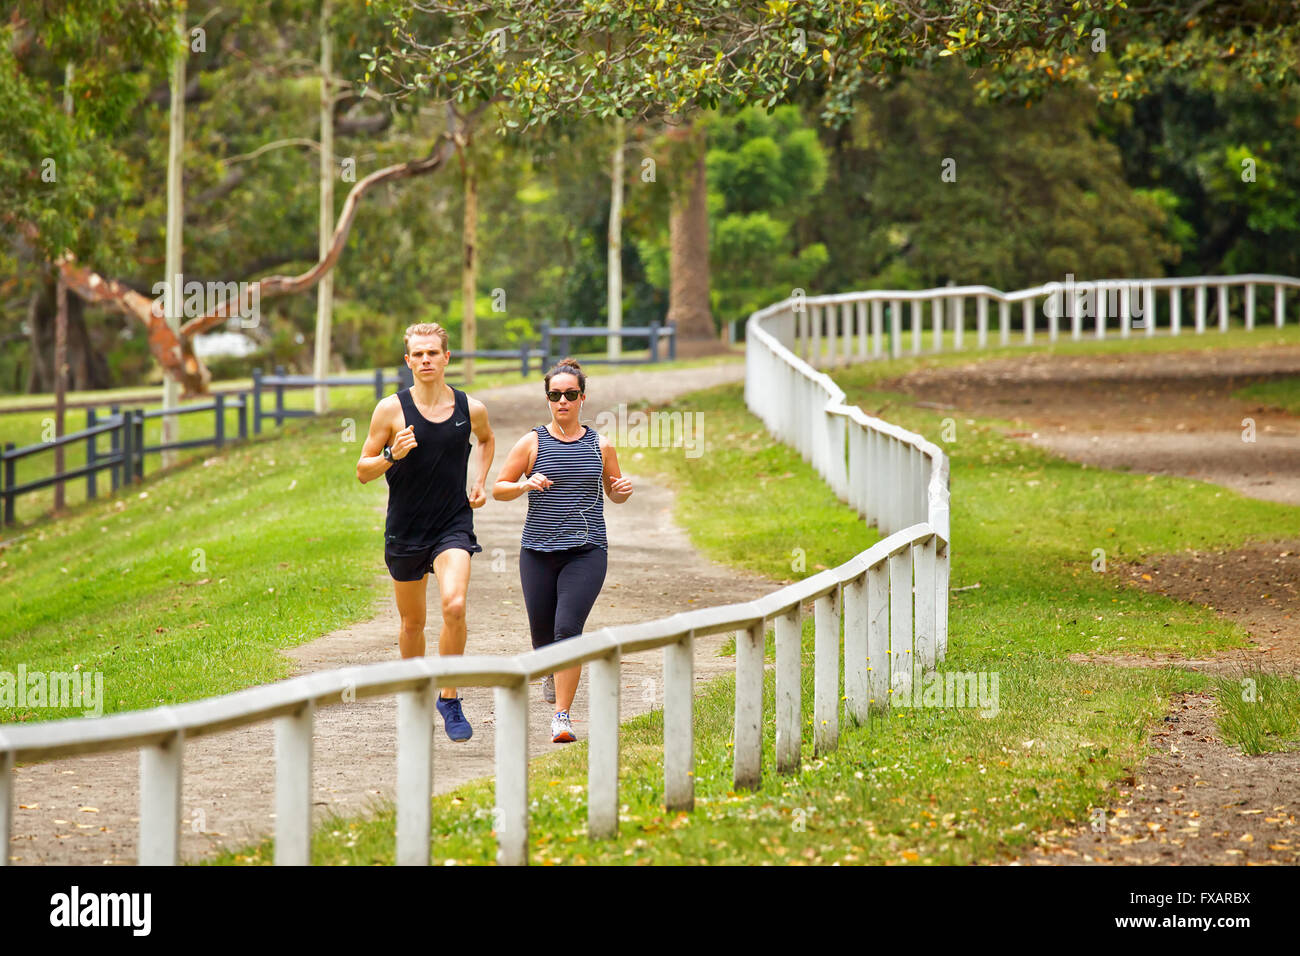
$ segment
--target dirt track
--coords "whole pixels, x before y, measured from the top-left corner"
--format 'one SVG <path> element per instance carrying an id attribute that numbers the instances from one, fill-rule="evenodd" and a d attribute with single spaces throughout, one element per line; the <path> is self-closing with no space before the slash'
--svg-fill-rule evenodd
<path id="1" fill-rule="evenodd" d="M 925 401 L 959 409 L 963 414 L 1012 420 L 1011 435 L 1071 459 L 1103 468 L 1198 478 L 1262 499 L 1300 506 L 1300 420 L 1281 411 L 1231 397 L 1245 384 L 1300 373 L 1300 348 L 1271 347 L 1220 352 L 1158 353 L 1076 357 L 1035 355 L 915 372 L 889 386 Z M 1022 864 L 1300 864 L 1300 839 L 1295 830 L 1300 803 L 1300 751 L 1250 757 L 1220 739 L 1212 694 L 1191 694 L 1174 701 L 1170 712 L 1149 736 L 1150 758 L 1118 784 L 1116 799 L 1089 820 L 1039 834 L 1037 847 L 1016 861 Z M 1300 510 L 1294 521 L 1277 529 L 1277 540 L 1251 543 L 1227 553 L 1194 551 L 1154 557 L 1120 570 L 1133 586 L 1212 607 L 1250 632 L 1254 646 L 1206 660 L 1188 660 L 1168 655 L 1073 655 L 1074 661 L 1122 666 L 1178 666 L 1210 673 L 1235 674 L 1254 666 L 1300 674 Z M 1255 442 L 1243 441 L 1247 419 L 1253 420 Z"/>
<path id="2" fill-rule="evenodd" d="M 672 492 L 638 474 L 637 455 L 624 453 L 619 461 L 636 486 L 632 498 L 623 505 L 604 504 L 612 551 L 607 581 L 589 622 L 590 628 L 653 619 L 686 609 L 748 600 L 774 589 L 773 582 L 713 564 L 696 553 L 674 521 Z M 138 757 L 131 751 L 20 767 L 16 772 L 13 838 L 9 850 L 13 863 L 134 863 L 137 833 Z M 222 847 L 238 847 L 271 835 L 274 823 L 273 731 L 265 724 L 194 741 L 186 750 L 182 811 L 182 856 L 192 861 Z M 391 797 L 395 780 L 395 698 L 333 706 L 317 713 L 313 778 L 317 815 L 363 813 L 379 798 Z M 485 551 L 473 558 L 467 617 L 469 652 L 507 655 L 530 648 L 518 577 L 517 556 L 526 504 L 490 502 L 475 514 L 476 534 Z M 382 586 L 374 618 L 288 651 L 302 673 L 397 658 L 398 622 L 377 536 L 373 569 Z M 621 402 L 661 402 L 688 391 L 743 378 L 743 366 L 734 364 L 674 371 L 595 372 L 589 377 L 586 421 Z M 440 793 L 493 772 L 492 693 L 487 689 L 467 688 L 462 692 L 475 735 L 467 744 L 452 744 L 438 725 L 435 737 L 435 790 Z M 487 404 L 498 442 L 494 474 L 515 440 L 547 414 L 539 383 L 474 394 Z M 662 706 L 661 651 L 624 657 L 622 713 L 626 717 Z M 550 708 L 534 689 L 530 695 L 530 750 L 535 755 L 554 749 L 549 733 Z M 696 678 L 699 682 L 730 671 L 733 660 L 715 657 L 724 635 L 696 643 Z M 428 643 L 435 653 L 438 627 L 436 579 L 430 574 Z M 573 707 L 575 730 L 586 739 L 585 678 Z M 375 507 L 381 516 L 386 499 L 381 485 L 374 494 Z"/>
<path id="3" fill-rule="evenodd" d="M 1300 347 L 1266 347 L 1217 352 L 1133 353 L 1083 357 L 1036 354 L 953 367 L 921 369 L 888 386 L 975 415 L 1012 420 L 1018 428 L 1011 433 L 1071 459 L 1103 468 L 1185 476 L 1219 484 L 1254 497 L 1300 506 L 1300 421 L 1280 410 L 1230 397 L 1246 384 L 1300 374 Z M 1246 418 L 1254 422 L 1254 441 L 1244 441 Z"/>

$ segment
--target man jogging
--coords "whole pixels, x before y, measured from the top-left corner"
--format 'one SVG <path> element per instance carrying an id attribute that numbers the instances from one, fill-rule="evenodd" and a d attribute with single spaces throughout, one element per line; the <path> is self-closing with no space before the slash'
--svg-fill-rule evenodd
<path id="1" fill-rule="evenodd" d="M 404 334 L 406 364 L 413 371 L 414 385 L 378 402 L 355 473 L 363 484 L 384 474 L 389 486 L 384 555 L 393 582 L 401 624 L 399 645 L 402 658 L 424 656 L 427 576 L 431 568 L 439 582 L 443 620 L 439 641 L 439 656 L 463 654 L 466 641 L 465 608 L 472 554 L 482 550 L 474 535 L 472 510 L 486 503 L 485 481 L 494 456 L 495 441 L 484 405 L 444 382 L 449 357 L 447 332 L 438 324 L 427 323 L 408 326 Z M 468 741 L 473 733 L 455 688 L 444 688 L 436 704 L 452 741 Z M 466 486 L 471 430 L 478 442 L 477 476 L 467 496 Z"/>

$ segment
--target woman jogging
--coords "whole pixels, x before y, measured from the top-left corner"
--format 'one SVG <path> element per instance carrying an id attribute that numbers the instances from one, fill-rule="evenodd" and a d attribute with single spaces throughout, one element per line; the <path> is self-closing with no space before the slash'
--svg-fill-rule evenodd
<path id="1" fill-rule="evenodd" d="M 585 394 L 586 377 L 576 360 L 565 358 L 545 374 L 545 389 L 552 421 L 529 432 L 517 442 L 504 463 L 492 490 L 495 500 L 510 501 L 527 492 L 529 497 L 520 553 L 520 576 L 534 649 L 581 633 L 602 586 L 607 568 L 607 542 L 603 511 L 602 489 L 615 504 L 625 502 L 633 492 L 630 480 L 621 476 L 614 445 L 578 420 Z M 543 684 L 544 699 L 556 705 L 552 725 L 553 743 L 575 741 L 569 713 L 581 674 L 580 665 L 548 677 Z"/>

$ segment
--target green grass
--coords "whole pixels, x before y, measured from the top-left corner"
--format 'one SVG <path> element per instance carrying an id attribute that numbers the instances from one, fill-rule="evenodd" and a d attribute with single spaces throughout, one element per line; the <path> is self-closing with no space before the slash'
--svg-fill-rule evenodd
<path id="1" fill-rule="evenodd" d="M 1072 664 L 1069 653 L 1170 651 L 1196 657 L 1245 644 L 1245 631 L 1208 610 L 1128 588 L 1118 572 L 1121 562 L 1188 547 L 1228 547 L 1274 534 L 1295 512 L 1190 480 L 1104 472 L 1072 464 L 1002 437 L 998 422 L 958 419 L 956 440 L 945 446 L 953 462 L 953 586 L 981 585 L 952 593 L 948 670 L 998 672 L 1001 698 L 998 716 L 985 719 L 969 708 L 899 710 L 862 728 L 845 729 L 837 752 L 811 760 L 811 621 L 804 623 L 804 768 L 797 777 L 778 777 L 773 768 L 771 720 L 765 721 L 765 780 L 756 794 L 731 792 L 732 683 L 729 677 L 708 686 L 697 699 L 697 811 L 670 815 L 662 809 L 662 714 L 643 716 L 623 725 L 622 827 L 619 839 L 592 843 L 585 836 L 585 752 L 581 744 L 533 764 L 532 859 L 553 863 L 986 862 L 1015 855 L 1039 830 L 1080 818 L 1107 801 L 1107 784 L 1142 762 L 1150 725 L 1166 710 L 1171 693 L 1204 687 L 1207 679 L 1194 673 Z M 771 441 L 743 405 L 740 388 L 730 386 L 684 396 L 672 409 L 703 413 L 707 452 L 692 460 L 680 448 L 622 449 L 620 458 L 668 476 L 679 492 L 677 515 L 697 547 L 717 559 L 788 581 L 840 563 L 875 540 L 792 451 Z M 492 781 L 479 781 L 433 801 L 435 861 L 491 862 Z M 392 812 L 371 819 L 332 820 L 317 840 L 315 862 L 361 864 L 393 861 Z M 890 403 L 890 419 L 937 439 L 942 418 L 876 387 L 910 361 L 857 367 L 836 374 L 852 401 L 871 408 Z M 270 842 L 223 857 L 226 863 L 269 863 L 274 847 Z M 1094 548 L 1106 550 L 1109 571 L 1093 572 Z M 795 548 L 807 555 L 802 572 L 791 568 Z"/>
<path id="2" fill-rule="evenodd" d="M 291 664 L 279 650 L 312 639 L 369 615 L 380 590 L 384 487 L 358 484 L 354 474 L 360 442 L 344 443 L 332 420 L 289 423 L 282 433 L 231 449 L 211 461 L 151 477 L 126 495 L 81 505 L 60 521 L 38 524 L 11 538 L 0 555 L 0 585 L 9 604 L 0 627 L 0 669 L 12 671 L 22 662 L 29 671 L 103 671 L 106 712 L 152 707 L 224 693 L 286 676 Z M 78 711 L 0 709 L 0 721 L 77 716 Z"/>
<path id="3" fill-rule="evenodd" d="M 1253 401 L 1270 406 L 1279 408 L 1293 415 L 1300 415 L 1300 376 L 1297 376 L 1249 385 L 1235 392 L 1234 397 L 1248 401 Z"/>
<path id="4" fill-rule="evenodd" d="M 1225 741 L 1240 747 L 1244 753 L 1254 755 L 1270 752 L 1292 750 L 1300 748 L 1300 681 L 1256 669 L 1244 670 L 1239 676 L 1216 678 L 1215 684 L 1219 726 Z"/>

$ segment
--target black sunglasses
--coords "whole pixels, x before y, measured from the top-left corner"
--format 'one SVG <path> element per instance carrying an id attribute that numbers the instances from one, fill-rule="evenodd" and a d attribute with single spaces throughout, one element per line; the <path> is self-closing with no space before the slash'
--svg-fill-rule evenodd
<path id="1" fill-rule="evenodd" d="M 550 402 L 558 402 L 562 396 L 570 402 L 575 401 L 582 395 L 581 390 L 576 388 L 563 391 L 555 390 L 550 390 L 546 392 L 547 397 Z"/>

